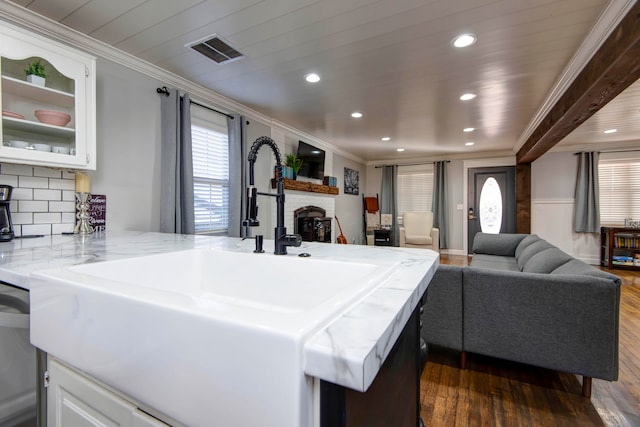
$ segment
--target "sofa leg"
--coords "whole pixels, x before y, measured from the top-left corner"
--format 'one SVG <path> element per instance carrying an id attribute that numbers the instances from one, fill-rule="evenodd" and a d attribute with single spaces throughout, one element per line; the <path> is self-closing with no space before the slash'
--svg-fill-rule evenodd
<path id="1" fill-rule="evenodd" d="M 582 389 L 582 395 L 587 398 L 591 398 L 592 382 L 592 377 L 583 376 Z"/>
<path id="2" fill-rule="evenodd" d="M 466 353 L 465 351 L 461 351 L 460 356 L 460 369 L 464 370 L 465 368 L 466 370 Z"/>

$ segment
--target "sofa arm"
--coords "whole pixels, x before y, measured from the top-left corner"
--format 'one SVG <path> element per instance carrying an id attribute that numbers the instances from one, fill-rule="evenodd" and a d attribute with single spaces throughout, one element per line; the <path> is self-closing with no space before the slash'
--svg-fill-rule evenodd
<path id="1" fill-rule="evenodd" d="M 618 375 L 618 327 L 620 292 L 620 281 L 584 275 L 542 274 L 493 270 L 469 267 L 463 271 L 463 311 L 464 321 L 463 336 L 464 350 L 556 370 L 608 380 L 616 380 Z"/>
<path id="2" fill-rule="evenodd" d="M 432 228 L 431 231 L 432 245 L 432 249 L 438 252 L 440 248 L 439 243 L 439 229 L 437 228 Z"/>
<path id="3" fill-rule="evenodd" d="M 456 350 L 462 350 L 462 267 L 451 265 L 440 264 L 427 289 L 424 311 L 421 316 L 422 325 L 421 336 L 428 343 Z"/>
<path id="4" fill-rule="evenodd" d="M 403 227 L 399 227 L 399 246 L 401 247 L 405 247 L 406 245 L 406 235 L 405 228 Z"/>

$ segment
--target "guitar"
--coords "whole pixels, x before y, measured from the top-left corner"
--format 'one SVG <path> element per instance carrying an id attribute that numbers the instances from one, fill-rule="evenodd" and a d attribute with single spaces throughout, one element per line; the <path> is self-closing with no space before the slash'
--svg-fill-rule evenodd
<path id="1" fill-rule="evenodd" d="M 340 223 L 337 216 L 335 218 L 338 225 L 340 231 L 340 235 L 338 236 L 336 240 L 338 244 L 347 244 L 347 240 L 342 231 Z"/>

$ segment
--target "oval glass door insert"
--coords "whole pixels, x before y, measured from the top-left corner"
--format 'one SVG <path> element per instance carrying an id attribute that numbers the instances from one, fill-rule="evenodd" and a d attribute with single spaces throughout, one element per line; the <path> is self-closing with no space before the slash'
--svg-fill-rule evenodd
<path id="1" fill-rule="evenodd" d="M 489 177 L 485 182 L 481 190 L 479 202 L 479 215 L 481 231 L 485 233 L 496 234 L 500 232 L 502 220 L 502 211 L 503 211 L 501 190 L 497 181 L 493 177 Z"/>

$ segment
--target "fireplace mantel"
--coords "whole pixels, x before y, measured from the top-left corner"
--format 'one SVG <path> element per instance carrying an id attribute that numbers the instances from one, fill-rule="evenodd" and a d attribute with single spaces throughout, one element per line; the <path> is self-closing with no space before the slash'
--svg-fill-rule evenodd
<path id="1" fill-rule="evenodd" d="M 337 195 L 339 194 L 339 188 L 325 185 L 321 185 L 308 182 L 288 179 L 284 178 L 284 188 L 286 189 L 300 191 Z M 276 189 L 276 180 L 271 178 L 271 187 Z"/>

